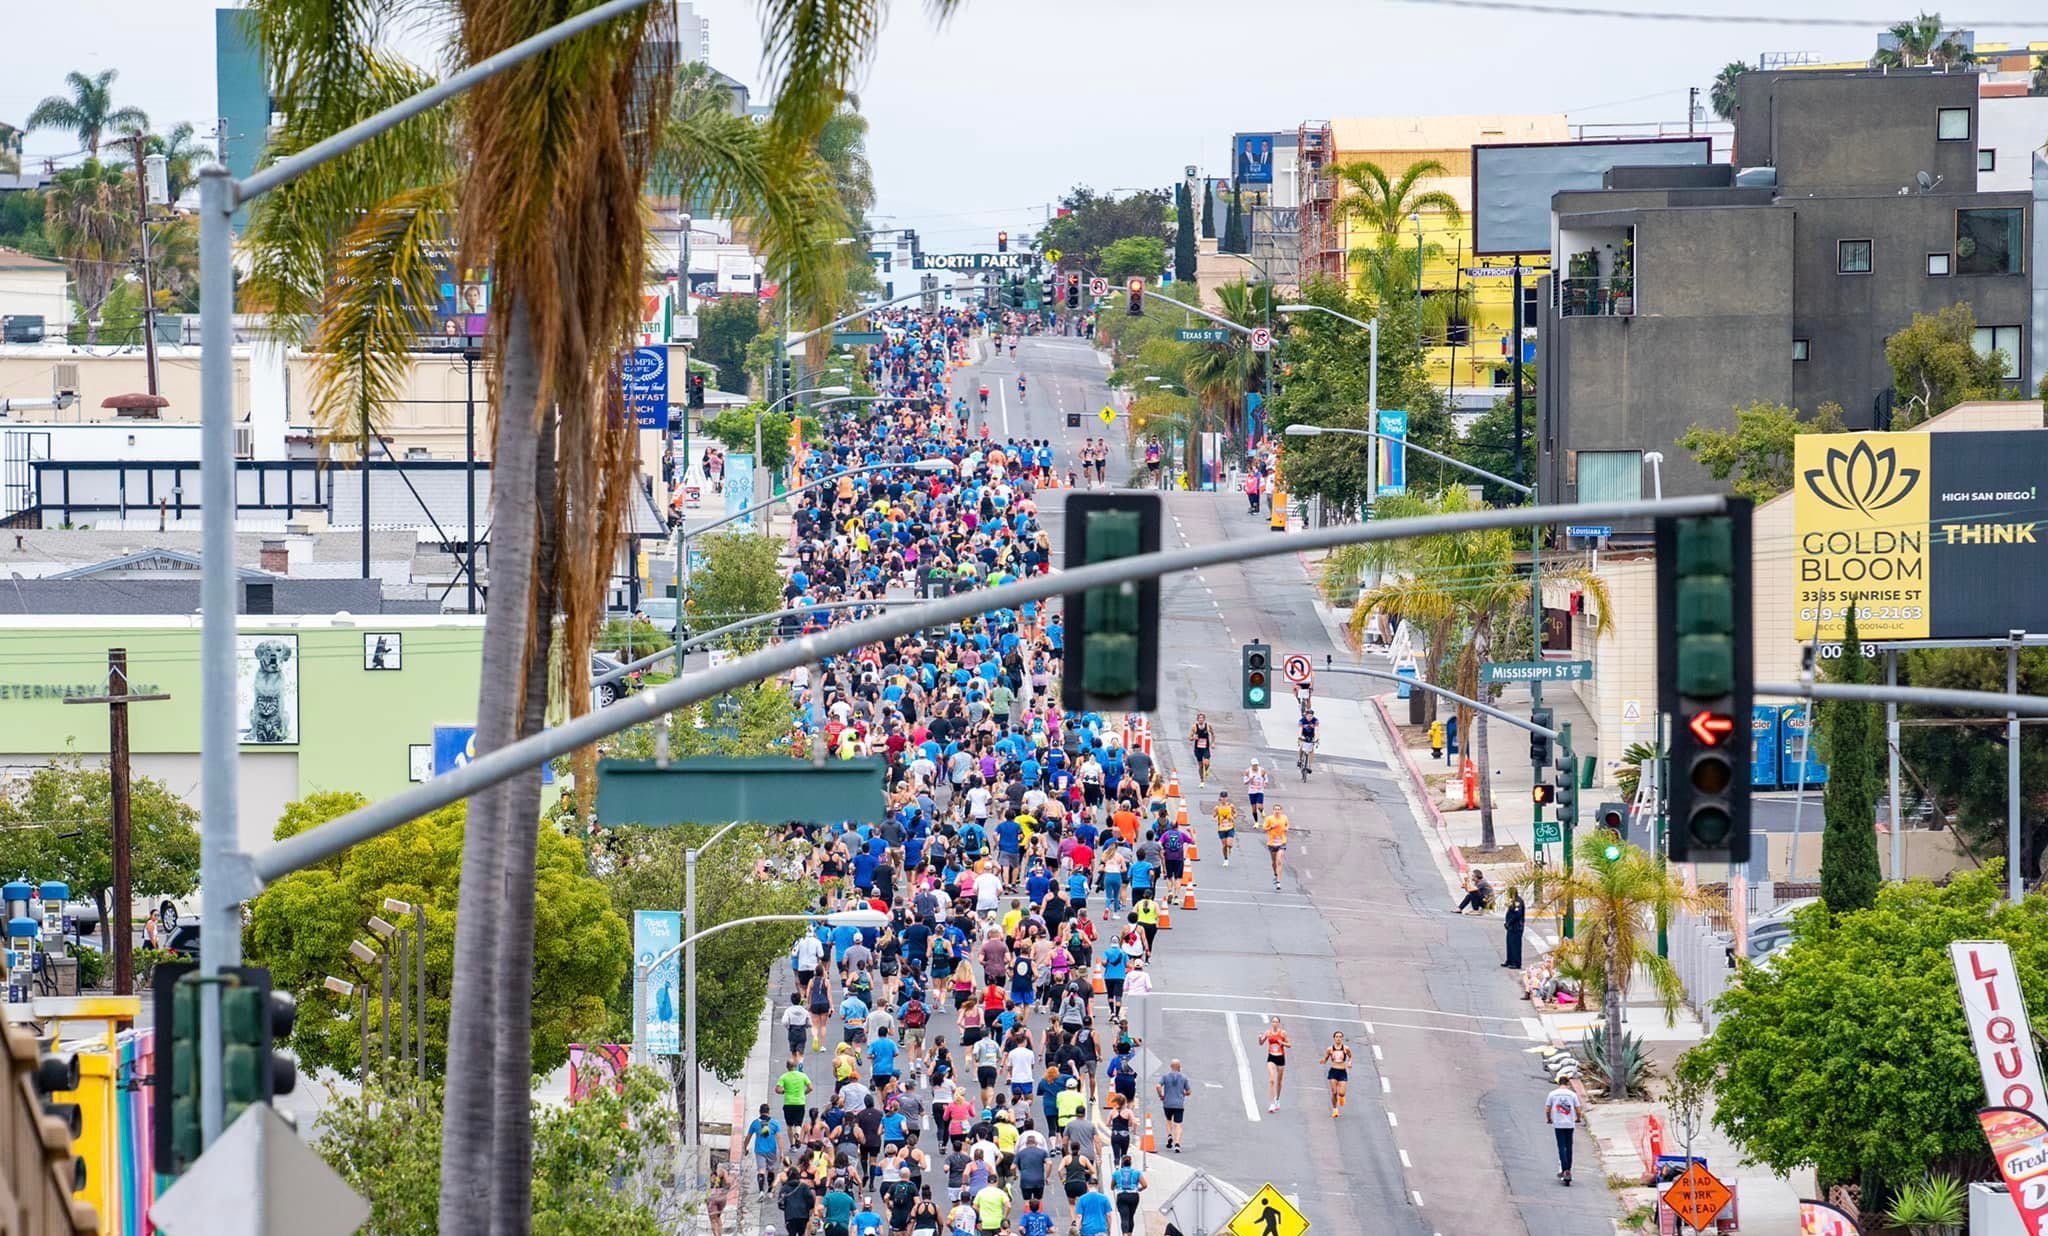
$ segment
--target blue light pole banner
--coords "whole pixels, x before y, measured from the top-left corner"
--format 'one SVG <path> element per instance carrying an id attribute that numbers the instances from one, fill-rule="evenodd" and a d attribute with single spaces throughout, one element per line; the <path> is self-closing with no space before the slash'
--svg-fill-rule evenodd
<path id="1" fill-rule="evenodd" d="M 727 454 L 724 467 L 724 483 L 725 515 L 731 517 L 755 505 L 754 480 L 754 455 L 750 452 Z M 732 526 L 735 530 L 752 531 L 755 519 L 752 514 L 735 520 Z"/>
<path id="2" fill-rule="evenodd" d="M 1405 494 L 1405 441 L 1408 430 L 1408 413 L 1397 410 L 1380 410 L 1377 414 L 1375 449 L 1378 455 L 1378 473 L 1377 496 L 1397 496 Z"/>
<path id="3" fill-rule="evenodd" d="M 626 402 L 634 410 L 636 426 L 640 428 L 664 428 L 666 423 L 666 410 L 669 400 L 669 368 L 667 347 L 662 346 L 636 348 L 623 362 L 623 389 Z"/>
<path id="4" fill-rule="evenodd" d="M 644 1023 L 637 1029 L 647 1054 L 676 1056 L 681 1053 L 680 1015 L 681 993 L 681 953 L 673 951 L 658 966 L 654 964 L 657 958 L 675 948 L 681 939 L 681 913 L 676 911 L 653 911 L 635 910 L 634 915 L 634 961 L 636 973 L 642 967 L 655 965 L 646 977 Z"/>

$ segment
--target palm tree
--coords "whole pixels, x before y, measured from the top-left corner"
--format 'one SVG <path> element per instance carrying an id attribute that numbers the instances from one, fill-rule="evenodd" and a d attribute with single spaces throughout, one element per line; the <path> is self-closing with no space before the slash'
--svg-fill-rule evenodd
<path id="1" fill-rule="evenodd" d="M 1252 365 L 1248 350 L 1234 338 L 1226 342 L 1195 345 L 1181 375 L 1184 386 L 1206 414 L 1223 408 L 1233 431 L 1238 428 L 1247 393 L 1253 388 Z M 1265 283 L 1251 284 L 1242 279 L 1218 286 L 1215 293 L 1223 315 L 1241 326 L 1256 327 L 1270 321 L 1271 290 Z"/>
<path id="2" fill-rule="evenodd" d="M 1738 61 L 1726 64 L 1716 76 L 1710 88 L 1710 104 L 1716 116 L 1723 121 L 1731 120 L 1736 106 L 1736 80 L 1750 68 L 1745 63 Z"/>
<path id="3" fill-rule="evenodd" d="M 31 112 L 26 123 L 28 129 L 53 128 L 72 131 L 90 158 L 97 160 L 104 132 L 110 128 L 121 133 L 144 132 L 148 127 L 148 117 L 142 110 L 132 106 L 112 107 L 110 85 L 117 75 L 117 70 L 109 69 L 91 78 L 78 71 L 68 73 L 65 80 L 70 89 L 70 96 L 55 95 L 44 98 Z"/>
<path id="4" fill-rule="evenodd" d="M 1922 12 L 1914 19 L 1894 24 L 1887 33 L 1896 41 L 1896 47 L 1880 49 L 1870 60 L 1873 67 L 1894 68 L 1924 65 L 1943 69 L 1973 63 L 1975 58 L 1953 33 L 1946 32 L 1940 14 Z"/>
<path id="5" fill-rule="evenodd" d="M 133 210 L 133 181 L 120 170 L 90 159 L 84 165 L 58 172 L 44 194 L 44 236 L 70 270 L 73 292 L 80 315 L 86 320 L 86 343 L 98 343 L 101 309 L 135 246 L 137 222 Z"/>
<path id="6" fill-rule="evenodd" d="M 1418 182 L 1427 177 L 1448 175 L 1448 168 L 1438 160 L 1426 159 L 1413 162 L 1397 177 L 1392 176 L 1372 161 L 1358 161 L 1339 165 L 1333 169 L 1342 185 L 1348 185 L 1352 191 L 1339 197 L 1333 212 L 1339 220 L 1355 219 L 1386 237 L 1399 236 L 1416 213 L 1427 210 L 1440 212 L 1453 227 L 1462 223 L 1462 210 L 1451 193 L 1437 189 L 1417 191 Z"/>
<path id="7" fill-rule="evenodd" d="M 820 134 L 816 146 L 816 154 L 831 170 L 834 183 L 856 230 L 864 223 L 865 212 L 872 208 L 876 200 L 872 169 L 866 148 L 869 125 L 849 99 L 849 105 L 834 113 Z"/>
<path id="8" fill-rule="evenodd" d="M 1560 943 L 1557 957 L 1579 975 L 1589 997 L 1601 999 L 1605 1021 L 1606 1072 L 1615 1098 L 1626 1075 L 1623 1066 L 1623 1008 L 1638 967 L 1648 975 L 1668 1019 L 1673 1019 L 1684 997 L 1683 983 L 1669 959 L 1658 955 L 1655 946 L 1655 925 L 1681 909 L 1704 910 L 1707 899 L 1686 889 L 1682 880 L 1653 856 L 1608 835 L 1596 831 L 1577 840 L 1574 869 L 1567 875 L 1562 866 L 1530 866 L 1511 878 L 1508 885 L 1526 890 L 1535 913 L 1559 915 L 1576 910 L 1575 937 Z"/>
<path id="9" fill-rule="evenodd" d="M 1379 609 L 1416 624 L 1432 651 L 1432 682 L 1452 682 L 1454 691 L 1481 700 L 1480 671 L 1513 628 L 1529 614 L 1532 581 L 1514 565 L 1519 546 L 1515 532 L 1502 530 L 1438 535 L 1345 548 L 1326 559 L 1325 582 L 1356 579 L 1367 568 L 1385 575 L 1384 581 L 1360 593 L 1350 619 L 1353 630 L 1361 633 L 1370 615 Z M 1413 495 L 1377 499 L 1374 518 L 1396 518 L 1472 510 L 1479 506 L 1459 484 L 1434 499 Z M 1597 608 L 1596 636 L 1612 630 L 1604 578 L 1571 568 L 1546 579 L 1570 579 L 1572 586 L 1589 594 Z M 1481 770 L 1490 768 L 1486 717 L 1460 705 L 1458 715 L 1460 733 L 1470 735 L 1472 755 Z M 1496 845 L 1489 777 L 1480 776 L 1482 846 Z"/>

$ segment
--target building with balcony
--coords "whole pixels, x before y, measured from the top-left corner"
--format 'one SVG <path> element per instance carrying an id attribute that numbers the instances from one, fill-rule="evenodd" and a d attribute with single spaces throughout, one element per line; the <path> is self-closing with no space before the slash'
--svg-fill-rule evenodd
<path id="1" fill-rule="evenodd" d="M 1538 352 L 1539 474 L 1543 493 L 1583 502 L 1648 495 L 1642 456 L 1659 450 L 1666 496 L 1719 488 L 1676 442 L 1693 424 L 1732 428 L 1736 406 L 1770 399 L 1812 414 L 1825 403 L 1838 404 L 1850 428 L 1890 424 L 1892 376 L 1884 344 L 1916 315 L 1967 302 L 1975 313 L 1979 349 L 2004 353 L 2015 395 L 2043 376 L 2037 343 L 2048 309 L 2034 287 L 2048 257 L 2033 221 L 2048 193 L 2048 163 L 2034 155 L 2027 191 L 1986 191 L 1979 183 L 1980 98 L 1974 74 L 1858 70 L 1750 72 L 1739 78 L 1734 147 L 1739 165 L 1612 168 L 1599 189 L 1559 192 L 1552 200 L 1554 278 L 1545 279 Z"/>

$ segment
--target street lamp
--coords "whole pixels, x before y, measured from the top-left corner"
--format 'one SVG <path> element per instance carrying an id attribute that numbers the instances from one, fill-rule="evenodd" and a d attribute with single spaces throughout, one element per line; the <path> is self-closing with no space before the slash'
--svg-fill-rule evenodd
<path id="1" fill-rule="evenodd" d="M 357 1011 L 360 1040 L 360 1081 L 366 1088 L 370 1079 L 369 1058 L 368 1006 L 368 985 L 360 985 L 361 996 Z M 359 989 L 359 985 L 329 974 L 323 978 L 323 987 L 346 1001 L 355 996 Z"/>
<path id="2" fill-rule="evenodd" d="M 1532 495 L 1534 490 L 1530 487 L 1422 446 L 1403 441 L 1403 450 L 1419 453 L 1515 491 L 1525 496 Z M 1284 433 L 1292 437 L 1313 437 L 1328 434 L 1364 437 L 1377 440 L 1383 436 L 1374 430 L 1300 423 L 1288 425 Z"/>
<path id="3" fill-rule="evenodd" d="M 412 917 L 412 937 L 411 951 L 414 962 L 414 993 L 412 1018 L 417 1076 L 423 1081 L 426 1075 L 425 1056 L 427 1008 L 426 989 L 426 914 L 424 905 L 386 896 L 381 907 L 389 914 Z M 401 964 L 400 985 L 402 993 L 407 980 L 405 969 Z"/>

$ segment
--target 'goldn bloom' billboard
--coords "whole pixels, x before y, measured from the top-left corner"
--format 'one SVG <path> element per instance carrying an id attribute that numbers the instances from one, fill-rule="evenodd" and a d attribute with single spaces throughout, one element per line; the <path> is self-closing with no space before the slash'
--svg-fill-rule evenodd
<path id="1" fill-rule="evenodd" d="M 2048 477 L 2048 432 L 1873 433 L 1800 436 L 1795 443 L 1795 637 L 1840 640 L 1849 604 L 1856 604 L 1859 637 L 1869 640 L 2005 637 L 2012 629 L 2048 631 L 2048 545 L 2044 545 L 2041 485 Z"/>

